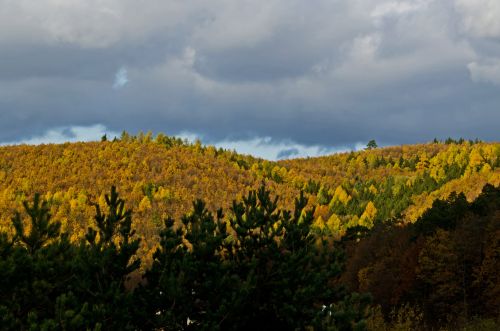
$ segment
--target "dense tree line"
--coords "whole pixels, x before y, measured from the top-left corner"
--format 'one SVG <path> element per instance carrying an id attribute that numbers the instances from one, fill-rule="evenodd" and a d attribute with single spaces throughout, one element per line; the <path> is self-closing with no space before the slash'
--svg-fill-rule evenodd
<path id="1" fill-rule="evenodd" d="M 485 330 L 495 330 L 499 328 L 500 308 L 500 280 L 498 272 L 500 268 L 500 188 L 486 185 L 477 199 L 469 203 L 464 194 L 452 194 L 448 199 L 435 201 L 432 207 L 428 210 L 414 223 L 403 223 L 399 221 L 391 221 L 377 222 L 371 230 L 363 232 L 361 237 L 347 242 L 348 250 L 347 268 L 343 276 L 344 283 L 354 290 L 370 292 L 373 296 L 375 304 L 381 307 L 381 313 L 387 318 L 399 308 L 414 317 L 411 329 L 437 329 L 446 325 L 454 329 L 464 328 L 475 319 L 484 323 L 476 329 Z"/>
<path id="2" fill-rule="evenodd" d="M 350 226 L 364 226 L 371 227 L 374 223 L 391 218 L 402 218 L 409 222 L 414 222 L 429 208 L 436 199 L 445 199 L 453 192 L 463 192 L 469 201 L 477 197 L 485 184 L 489 183 L 496 186 L 500 185 L 500 145 L 461 140 L 454 142 L 394 147 L 379 149 L 370 149 L 360 152 L 354 152 L 322 157 L 281 161 L 278 163 L 288 169 L 288 183 L 294 178 L 307 177 L 307 181 L 303 185 L 303 189 L 315 196 L 314 204 L 320 205 L 316 210 L 316 217 L 319 228 L 325 228 L 341 237 Z"/>
<path id="3" fill-rule="evenodd" d="M 157 141 L 142 140 L 130 138 L 125 141 L 116 141 L 34 146 L 12 146 L 0 148 L 0 230 L 11 232 L 9 215 L 12 208 L 22 208 L 22 202 L 37 190 L 46 201 L 54 219 L 59 221 L 63 230 L 69 233 L 70 241 L 74 242 L 84 237 L 94 213 L 93 200 L 102 207 L 106 206 L 104 194 L 110 186 L 119 183 L 122 196 L 135 211 L 134 228 L 143 239 L 140 244 L 139 255 L 150 260 L 158 240 L 163 219 L 169 216 L 178 219 L 191 209 L 191 201 L 201 198 L 206 202 L 208 210 L 214 211 L 219 207 L 230 208 L 232 199 L 240 197 L 247 191 L 260 185 L 261 180 L 248 171 L 241 169 L 236 165 L 215 154 L 215 150 L 202 152 L 196 150 L 196 145 L 186 145 L 167 144 L 160 134 Z M 276 189 L 274 182 L 267 181 L 268 186 L 278 193 L 287 191 L 282 196 L 282 206 L 293 207 L 293 198 L 298 190 Z"/>
<path id="4" fill-rule="evenodd" d="M 243 197 L 248 189 L 256 189 L 262 181 L 280 197 L 279 208 L 292 209 L 294 198 L 301 190 L 307 193 L 308 206 L 316 206 L 314 217 L 318 232 L 330 232 L 339 239 L 352 226 L 371 226 L 381 220 L 401 217 L 410 222 L 416 221 L 426 209 L 430 208 L 434 200 L 446 198 L 451 192 L 463 192 L 469 201 L 474 199 L 486 183 L 500 185 L 500 145 L 496 143 L 471 142 L 460 140 L 451 142 L 378 148 L 323 157 L 272 162 L 209 146 L 203 146 L 199 141 L 192 143 L 162 134 L 140 133 L 134 136 L 124 132 L 120 137 L 99 142 L 32 146 L 25 145 L 0 147 L 0 230 L 11 232 L 9 213 L 12 208 L 22 208 L 22 203 L 35 189 L 45 199 L 54 218 L 60 222 L 62 230 L 69 233 L 71 243 L 84 237 L 95 209 L 90 201 L 97 201 L 103 208 L 105 204 L 104 192 L 112 185 L 120 182 L 121 195 L 135 211 L 134 229 L 142 238 L 138 252 L 143 261 L 151 262 L 163 223 L 163 219 L 170 216 L 178 220 L 191 209 L 191 201 L 202 197 L 211 213 L 219 207 L 230 208 L 232 199 Z"/>
<path id="5" fill-rule="evenodd" d="M 310 230 L 314 219 L 312 211 L 306 208 L 307 201 L 302 194 L 296 200 L 293 212 L 278 208 L 277 202 L 264 187 L 250 193 L 239 202 L 235 200 L 226 217 L 221 212 L 211 213 L 202 201 L 196 201 L 191 212 L 182 217 L 179 223 L 168 217 L 160 234 L 160 243 L 154 254 L 152 266 L 143 274 L 140 283 L 133 284 L 131 279 L 141 262 L 136 256 L 140 239 L 134 233 L 131 213 L 114 188 L 105 197 L 105 209 L 96 203 L 94 221 L 80 241 L 70 242 L 68 233 L 61 230 L 61 223 L 52 219 L 47 202 L 36 195 L 31 203 L 24 201 L 24 213 L 17 212 L 12 219 L 13 235 L 0 233 L 0 326 L 6 330 L 135 330 L 141 329 L 192 330 L 357 330 L 366 327 L 369 296 L 349 293 L 338 281 L 344 262 L 342 250 L 323 237 L 314 235 Z"/>

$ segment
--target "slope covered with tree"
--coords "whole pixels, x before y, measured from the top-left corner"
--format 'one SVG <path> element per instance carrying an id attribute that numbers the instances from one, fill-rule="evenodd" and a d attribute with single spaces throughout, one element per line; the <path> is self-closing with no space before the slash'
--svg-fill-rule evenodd
<path id="1" fill-rule="evenodd" d="M 477 197 L 486 183 L 498 186 L 500 182 L 500 144 L 464 141 L 460 143 L 451 141 L 444 143 L 435 142 L 430 144 L 410 145 L 378 149 L 368 148 L 364 151 L 347 153 L 323 157 L 280 161 L 280 165 L 288 169 L 288 181 L 292 183 L 306 183 L 305 189 L 316 195 L 317 217 L 322 217 L 317 224 L 321 227 L 329 227 L 331 231 L 344 233 L 346 227 L 359 225 L 370 227 L 376 222 L 392 218 L 401 218 L 408 222 L 414 222 L 431 206 L 434 200 L 447 197 L 453 192 L 463 192 L 469 201 Z"/>
<path id="2" fill-rule="evenodd" d="M 262 320 L 275 328 L 351 329 L 368 327 L 373 330 L 424 329 L 444 327 L 497 328 L 500 314 L 498 269 L 500 258 L 499 224 L 500 144 L 462 141 L 381 148 L 374 141 L 366 150 L 323 157 L 272 162 L 162 135 L 141 134 L 134 137 L 124 133 L 120 139 L 100 142 L 33 146 L 0 147 L 0 271 L 3 282 L 0 288 L 1 323 L 13 329 L 43 326 L 47 329 L 90 328 L 137 329 L 138 321 L 143 328 L 198 329 L 264 328 L 251 323 Z M 350 294 L 346 289 L 373 295 L 374 309 L 367 320 L 367 296 Z M 108 188 L 116 185 L 134 214 L 126 209 L 114 190 L 107 196 Z M 13 212 L 25 209 L 25 215 Z"/>
<path id="3" fill-rule="evenodd" d="M 150 255 L 157 243 L 161 220 L 168 216 L 178 218 L 189 210 L 194 199 L 203 198 L 209 210 L 214 211 L 216 206 L 228 208 L 234 198 L 242 197 L 249 189 L 258 187 L 263 181 L 276 194 L 281 196 L 280 207 L 293 208 L 293 199 L 302 189 L 307 193 L 310 206 L 317 206 L 315 214 L 317 229 L 332 232 L 339 238 L 350 226 L 371 226 L 378 220 L 402 216 L 406 221 L 414 221 L 438 198 L 445 198 L 453 191 L 464 192 L 469 200 L 475 198 L 485 183 L 500 184 L 500 144 L 492 143 L 455 142 L 415 145 L 366 150 L 323 157 L 272 162 L 202 145 L 198 142 L 193 144 L 161 134 L 154 137 L 150 134 L 131 136 L 124 132 L 120 139 L 99 142 L 30 146 L 9 146 L 0 148 L 0 229 L 7 229 L 13 209 L 21 208 L 21 202 L 37 191 L 47 200 L 51 213 L 71 235 L 71 241 L 83 237 L 93 213 L 92 203 L 104 204 L 104 194 L 111 185 L 116 185 L 136 214 L 136 230 L 142 239 L 140 253 Z"/>
<path id="4" fill-rule="evenodd" d="M 61 222 L 63 230 L 68 231 L 73 241 L 83 237 L 93 217 L 93 202 L 105 206 L 104 193 L 113 185 L 117 186 L 136 214 L 135 230 L 144 239 L 141 244 L 141 254 L 151 252 L 158 240 L 158 235 L 162 220 L 168 216 L 178 218 L 190 210 L 192 201 L 202 197 L 211 211 L 218 207 L 228 208 L 233 199 L 240 197 L 250 189 L 260 185 L 260 179 L 240 165 L 246 158 L 236 154 L 194 144 L 188 144 L 179 140 L 160 135 L 153 140 L 149 136 L 129 137 L 116 141 L 34 146 L 13 146 L 0 148 L 0 229 L 8 230 L 7 226 L 13 209 L 19 209 L 23 201 L 37 191 L 48 201 L 48 207 L 55 219 Z M 284 185 L 268 181 L 270 187 L 292 199 L 299 191 L 287 189 Z"/>

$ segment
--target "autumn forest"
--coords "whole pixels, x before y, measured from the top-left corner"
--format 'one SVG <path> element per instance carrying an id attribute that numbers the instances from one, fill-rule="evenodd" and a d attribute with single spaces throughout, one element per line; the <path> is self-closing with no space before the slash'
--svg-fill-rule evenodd
<path id="1" fill-rule="evenodd" d="M 423 144 L 378 148 L 374 142 L 361 151 L 340 153 L 327 156 L 270 161 L 161 134 L 124 132 L 114 139 L 104 136 L 100 142 L 6 146 L 0 148 L 0 330 L 428 330 L 499 330 L 500 320 L 500 143 L 448 138 Z"/>

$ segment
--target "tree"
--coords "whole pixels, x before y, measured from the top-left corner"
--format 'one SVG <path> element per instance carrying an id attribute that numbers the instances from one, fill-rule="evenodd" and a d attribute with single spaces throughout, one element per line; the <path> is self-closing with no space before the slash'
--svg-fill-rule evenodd
<path id="1" fill-rule="evenodd" d="M 134 329 L 134 315 L 136 310 L 133 306 L 133 293 L 126 290 L 126 283 L 130 278 L 131 274 L 139 268 L 141 260 L 135 257 L 141 240 L 133 238 L 135 232 L 132 228 L 132 211 L 125 208 L 125 203 L 113 186 L 109 195 L 105 194 L 105 199 L 107 212 L 103 213 L 99 204 L 94 204 L 96 210 L 95 221 L 96 229 L 89 227 L 84 239 L 80 242 L 74 264 L 74 270 L 76 277 L 74 288 L 64 299 L 64 311 L 70 310 L 78 312 L 82 318 L 81 324 L 73 326 L 79 328 L 89 328 L 102 327 L 106 329 Z"/>
<path id="2" fill-rule="evenodd" d="M 364 149 L 369 150 L 374 149 L 378 147 L 378 146 L 375 140 L 374 141 L 373 139 L 369 141 L 366 148 Z"/>
<path id="3" fill-rule="evenodd" d="M 323 186 L 321 186 L 317 194 L 317 200 L 318 204 L 323 205 L 328 205 L 330 201 L 333 198 L 329 195 L 328 190 L 328 189 Z"/>
<path id="4" fill-rule="evenodd" d="M 460 301 L 462 290 L 461 277 L 458 277 L 460 265 L 450 237 L 450 233 L 444 230 L 438 229 L 434 234 L 427 238 L 425 245 L 419 255 L 417 274 L 417 279 L 419 279 L 421 284 L 420 288 L 421 292 L 424 297 L 424 302 L 427 309 L 426 314 L 433 319 L 438 320 L 445 321 L 448 315 L 455 316 L 457 312 L 464 312 L 459 310 L 461 308 Z"/>
<path id="5" fill-rule="evenodd" d="M 58 237 L 60 233 L 61 224 L 58 222 L 52 222 L 47 203 L 46 201 L 40 201 L 40 194 L 35 194 L 32 207 L 27 201 L 23 202 L 24 209 L 29 216 L 30 222 L 28 233 L 25 228 L 25 223 L 22 219 L 21 214 L 17 211 L 12 221 L 12 223 L 16 232 L 15 239 L 25 246 L 30 254 L 34 254 L 38 250 L 52 240 Z"/>
<path id="6" fill-rule="evenodd" d="M 365 209 L 363 213 L 360 218 L 359 223 L 361 225 L 370 228 L 373 226 L 373 222 L 376 216 L 377 212 L 377 210 L 375 206 L 371 200 L 367 204 Z"/>
<path id="7" fill-rule="evenodd" d="M 345 331 L 363 325 L 366 311 L 367 296 L 352 296 L 332 282 L 339 276 L 343 259 L 341 250 L 328 248 L 327 243 L 312 235 L 311 226 L 314 220 L 312 211 L 305 211 L 307 200 L 302 194 L 295 202 L 295 210 L 291 212 L 277 208 L 277 198 L 272 199 L 269 192 L 262 186 L 259 190 L 250 192 L 242 202 L 233 202 L 230 219 L 224 220 L 220 210 L 214 218 L 201 201 L 194 204 L 192 213 L 186 216 L 177 225 L 171 218 L 165 221 L 166 228 L 161 234 L 161 244 L 155 254 L 152 269 L 144 275 L 147 285 L 139 290 L 142 303 L 148 306 L 149 314 L 157 313 L 151 327 L 181 330 L 195 329 L 200 330 L 291 330 L 312 327 L 319 330 L 337 327 Z"/>
<path id="8" fill-rule="evenodd" d="M 35 194 L 32 205 L 24 200 L 23 204 L 25 212 L 29 217 L 29 225 L 18 211 L 12 219 L 12 224 L 15 230 L 14 240 L 10 241 L 5 233 L 0 233 L 0 293 L 0 324 L 4 330 L 35 329 L 53 329 L 55 324 L 53 319 L 59 295 L 66 290 L 67 285 L 72 278 L 72 271 L 69 263 L 72 259 L 74 251 L 65 234 L 61 236 L 60 231 L 61 223 L 51 220 L 47 202 L 41 200 L 39 194 Z"/>

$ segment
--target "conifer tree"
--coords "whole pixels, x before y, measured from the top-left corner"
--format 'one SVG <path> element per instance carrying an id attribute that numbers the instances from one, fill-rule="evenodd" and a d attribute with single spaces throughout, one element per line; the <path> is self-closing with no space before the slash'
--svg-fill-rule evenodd
<path id="1" fill-rule="evenodd" d="M 75 273 L 77 278 L 75 288 L 72 293 L 73 301 L 77 301 L 75 308 L 79 309 L 85 323 L 79 327 L 90 328 L 101 327 L 105 329 L 134 329 L 134 322 L 133 293 L 126 290 L 126 283 L 132 273 L 140 267 L 140 260 L 135 255 L 139 246 L 139 239 L 133 239 L 134 232 L 132 228 L 132 211 L 125 208 L 123 199 L 119 198 L 116 188 L 113 186 L 109 195 L 105 195 L 107 212 L 103 213 L 99 205 L 95 204 L 96 211 L 95 220 L 97 230 L 89 227 L 84 241 L 79 244 L 77 255 L 74 262 Z"/>
<path id="2" fill-rule="evenodd" d="M 141 303 L 149 308 L 144 322 L 152 327 L 179 330 L 290 330 L 314 327 L 316 331 L 339 327 L 344 330 L 351 330 L 357 325 L 362 328 L 366 306 L 366 297 L 352 298 L 343 289 L 333 285 L 341 270 L 342 252 L 328 247 L 326 242 L 312 234 L 313 212 L 305 210 L 307 199 L 302 195 L 296 200 L 294 212 L 277 209 L 277 198 L 273 199 L 263 185 L 259 190 L 250 192 L 241 202 L 233 202 L 228 221 L 224 219 L 220 211 L 214 216 L 206 210 L 202 202 L 195 202 L 193 211 L 178 224 L 168 218 L 165 223 L 166 227 L 162 232 L 160 246 L 155 254 L 152 268 L 145 276 L 146 286 L 138 290 Z"/>

